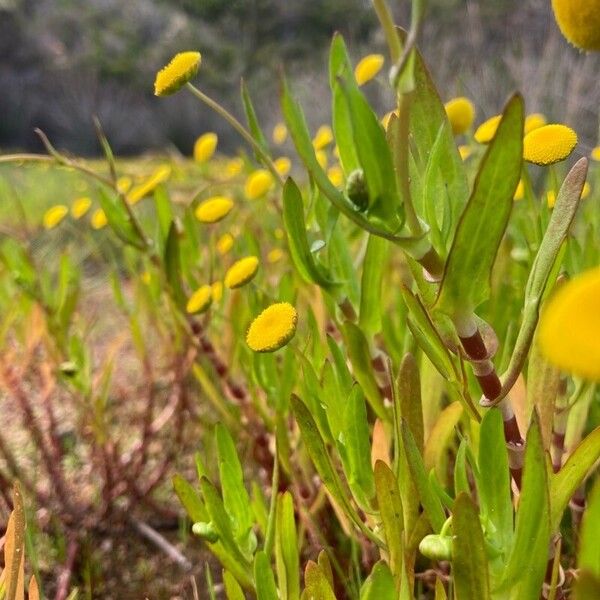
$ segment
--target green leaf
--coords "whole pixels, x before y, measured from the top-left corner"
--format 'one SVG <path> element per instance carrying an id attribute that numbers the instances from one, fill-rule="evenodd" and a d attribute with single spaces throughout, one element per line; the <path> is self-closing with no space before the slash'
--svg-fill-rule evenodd
<path id="1" fill-rule="evenodd" d="M 199 491 L 197 490 L 179 474 L 174 474 L 172 481 L 174 490 L 179 500 L 185 509 L 189 517 L 193 523 L 206 521 L 208 517 L 208 513 L 202 501 Z"/>
<path id="2" fill-rule="evenodd" d="M 156 189 L 153 196 L 157 218 L 157 225 L 158 233 L 157 237 L 158 243 L 158 249 L 161 255 L 164 255 L 165 247 L 168 236 L 171 223 L 173 219 L 173 212 L 171 202 L 165 186 L 160 184 Z"/>
<path id="3" fill-rule="evenodd" d="M 445 515 L 440 500 L 431 488 L 428 476 L 421 456 L 409 427 L 406 421 L 402 419 L 401 428 L 401 432 L 402 442 L 406 456 L 412 479 L 418 492 L 423 507 L 434 532 L 439 533 L 445 521 Z"/>
<path id="4" fill-rule="evenodd" d="M 382 560 L 375 564 L 369 576 L 365 581 L 360 591 L 360 600 L 397 600 L 397 593 L 394 579 L 386 562 Z"/>
<path id="5" fill-rule="evenodd" d="M 107 218 L 108 224 L 115 234 L 124 242 L 141 250 L 146 249 L 146 241 L 140 236 L 139 231 L 133 224 L 130 216 L 123 204 L 125 200 L 113 194 L 109 195 L 103 188 L 99 188 L 99 199 L 100 205 Z"/>
<path id="6" fill-rule="evenodd" d="M 524 468 L 519 506 L 517 513 L 512 549 L 503 576 L 499 592 L 506 592 L 505 597 L 511 600 L 521 600 L 525 598 L 539 598 L 546 569 L 548 549 L 551 531 L 550 516 L 550 506 L 547 475 L 547 467 L 537 415 L 535 413 L 527 435 Z"/>
<path id="7" fill-rule="evenodd" d="M 509 100 L 496 133 L 483 158 L 467 205 L 460 219 L 446 265 L 436 304 L 437 308 L 452 316 L 462 312 L 470 313 L 489 297 L 490 289 L 490 275 L 499 246 L 508 222 L 513 203 L 513 196 L 520 177 L 523 147 L 523 101 L 521 96 L 515 95 Z"/>
<path id="8" fill-rule="evenodd" d="M 287 233 L 288 245 L 294 265 L 302 278 L 308 283 L 313 283 L 327 290 L 332 289 L 335 285 L 326 269 L 316 261 L 315 256 L 310 250 L 306 234 L 306 227 L 304 215 L 304 205 L 300 190 L 292 178 L 288 178 L 283 189 L 283 221 Z"/>
<path id="9" fill-rule="evenodd" d="M 403 509 L 397 480 L 389 466 L 379 459 L 375 465 L 374 476 L 378 505 L 388 552 L 391 570 L 399 584 L 401 577 L 403 560 L 402 539 L 404 526 L 403 521 Z"/>
<path id="10" fill-rule="evenodd" d="M 388 241 L 377 236 L 369 235 L 365 257 L 363 263 L 363 269 L 361 281 L 361 291 L 359 317 L 360 328 L 368 335 L 373 335 L 381 331 L 382 298 L 381 300 L 383 274 L 386 268 L 390 247 Z"/>
<path id="11" fill-rule="evenodd" d="M 596 480 L 584 513 L 581 526 L 579 538 L 579 545 L 577 561 L 577 565 L 580 570 L 585 570 L 594 575 L 600 578 L 600 546 L 598 543 L 598 532 L 600 529 L 600 480 Z"/>
<path id="12" fill-rule="evenodd" d="M 256 553 L 254 564 L 254 575 L 256 590 L 257 600 L 278 600 L 278 595 L 274 577 L 270 562 L 265 552 L 262 550 Z"/>
<path id="13" fill-rule="evenodd" d="M 165 246 L 165 251 L 164 260 L 166 273 L 168 282 L 175 300 L 182 306 L 184 302 L 184 294 L 181 279 L 180 250 L 179 247 L 179 235 L 177 226 L 174 220 L 170 226 Z"/>
<path id="14" fill-rule="evenodd" d="M 470 486 L 468 478 L 467 469 L 466 453 L 467 447 L 467 442 L 464 438 L 460 444 L 456 455 L 454 467 L 454 495 L 457 496 L 462 492 L 469 494 L 470 492 Z"/>
<path id="15" fill-rule="evenodd" d="M 452 525 L 454 533 L 453 546 L 452 572 L 456 595 L 461 600 L 487 600 L 491 598 L 485 543 L 477 509 L 469 495 L 462 491 L 456 499 L 452 513 Z M 523 598 L 534 598 L 530 596 L 523 596 Z"/>
<path id="16" fill-rule="evenodd" d="M 335 596 L 332 589 L 326 574 L 323 571 L 314 561 L 308 561 L 305 570 L 305 589 L 302 595 L 302 600 L 336 600 Z"/>
<path id="17" fill-rule="evenodd" d="M 241 587 L 233 575 L 228 570 L 223 570 L 223 581 L 225 589 L 225 593 L 228 600 L 245 600 L 245 596 Z"/>
<path id="18" fill-rule="evenodd" d="M 281 594 L 281 600 L 298 600 L 300 596 L 299 563 L 298 544 L 294 513 L 293 498 L 289 492 L 278 495 L 276 509 L 276 544 L 275 548 L 277 577 Z"/>
<path id="19" fill-rule="evenodd" d="M 352 365 L 353 373 L 365 394 L 371 406 L 379 418 L 385 421 L 390 419 L 388 413 L 384 405 L 371 363 L 371 358 L 369 349 L 369 345 L 363 333 L 359 327 L 350 321 L 345 321 L 343 328 L 343 332 L 347 347 L 348 357 Z"/>
<path id="20" fill-rule="evenodd" d="M 586 571 L 580 572 L 575 584 L 573 596 L 574 600 L 588 600 L 600 598 L 600 577 L 594 575 Z"/>
<path id="21" fill-rule="evenodd" d="M 445 476 L 445 459 L 446 451 L 455 433 L 455 428 L 459 422 L 463 414 L 463 407 L 457 400 L 447 406 L 440 414 L 429 434 L 424 452 L 424 464 L 427 471 L 434 469 L 442 481 Z"/>
<path id="22" fill-rule="evenodd" d="M 242 78 L 241 83 L 241 95 L 247 122 L 251 135 L 267 156 L 270 155 L 268 143 L 260 126 L 249 92 L 244 80 Z M 260 157 L 257 153 L 255 156 L 258 162 L 262 162 Z"/>
<path id="23" fill-rule="evenodd" d="M 488 536 L 505 555 L 510 551 L 513 533 L 513 507 L 511 498 L 509 466 L 503 429 L 503 419 L 499 409 L 490 409 L 485 414 L 481 423 L 480 430 L 478 465 L 482 475 L 479 479 L 479 485 L 478 489 L 482 515 L 494 526 Z"/>
<path id="24" fill-rule="evenodd" d="M 553 530 L 558 527 L 564 511 L 570 499 L 576 490 L 582 483 L 600 457 L 600 427 L 597 427 L 582 440 L 569 457 L 558 473 L 553 475 L 550 482 L 551 496 L 551 522 Z"/>

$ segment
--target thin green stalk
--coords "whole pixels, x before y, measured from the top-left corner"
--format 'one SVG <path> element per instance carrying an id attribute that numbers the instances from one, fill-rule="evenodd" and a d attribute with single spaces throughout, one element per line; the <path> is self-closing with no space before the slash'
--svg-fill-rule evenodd
<path id="1" fill-rule="evenodd" d="M 385 0 L 373 0 L 373 4 L 385 36 L 388 46 L 392 62 L 395 63 L 399 60 L 402 52 L 402 45 L 395 26 L 391 12 Z"/>
<path id="2" fill-rule="evenodd" d="M 275 534 L 276 511 L 279 483 L 279 467 L 278 452 L 277 447 L 275 447 L 274 458 L 273 473 L 271 485 L 271 495 L 269 513 L 265 535 L 264 550 L 268 558 L 270 559 L 273 549 Z"/>

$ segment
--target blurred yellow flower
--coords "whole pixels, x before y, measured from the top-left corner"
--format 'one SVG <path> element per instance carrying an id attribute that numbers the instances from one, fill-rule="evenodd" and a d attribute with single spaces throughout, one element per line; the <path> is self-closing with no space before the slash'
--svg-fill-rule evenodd
<path id="1" fill-rule="evenodd" d="M 218 302 L 222 299 L 223 293 L 223 283 L 220 281 L 216 281 L 211 285 L 212 299 L 214 302 Z"/>
<path id="2" fill-rule="evenodd" d="M 244 164 L 243 158 L 238 157 L 230 159 L 227 163 L 225 167 L 225 172 L 228 177 L 234 177 L 240 174 L 243 168 Z"/>
<path id="3" fill-rule="evenodd" d="M 272 174 L 266 169 L 258 169 L 250 174 L 246 180 L 244 189 L 245 195 L 248 199 L 253 200 L 257 199 L 263 196 L 271 189 L 274 184 L 274 179 Z"/>
<path id="4" fill-rule="evenodd" d="M 546 303 L 541 316 L 538 337 L 538 342 L 543 353 L 551 363 L 562 370 L 587 379 L 600 380 L 600 268 L 597 267 L 575 277 L 557 290 Z"/>
<path id="5" fill-rule="evenodd" d="M 522 179 L 519 180 L 519 181 L 512 200 L 517 201 L 522 200 L 524 197 L 524 183 Z"/>
<path id="6" fill-rule="evenodd" d="M 470 147 L 466 145 L 459 145 L 458 148 L 459 154 L 461 158 L 463 161 L 467 159 L 471 154 L 471 152 L 472 152 Z"/>
<path id="7" fill-rule="evenodd" d="M 555 205 L 556 201 L 556 194 L 554 190 L 548 190 L 546 194 L 546 199 L 548 208 L 552 209 Z"/>
<path id="8" fill-rule="evenodd" d="M 224 278 L 224 285 L 229 289 L 234 289 L 242 286 L 252 280 L 256 274 L 259 266 L 259 259 L 255 256 L 249 256 L 236 261 L 227 271 Z"/>
<path id="9" fill-rule="evenodd" d="M 197 314 L 206 311 L 211 304 L 213 299 L 212 294 L 212 287 L 209 285 L 203 285 L 195 291 L 190 297 L 186 305 L 186 312 L 189 314 Z"/>
<path id="10" fill-rule="evenodd" d="M 217 250 L 220 255 L 225 255 L 233 247 L 234 241 L 234 237 L 229 233 L 225 233 L 217 240 L 216 245 Z"/>
<path id="11" fill-rule="evenodd" d="M 529 162 L 540 165 L 549 165 L 564 160 L 571 154 L 577 143 L 577 134 L 572 129 L 565 125 L 559 124 L 552 124 L 543 126 L 533 130 L 524 137 L 523 146 L 524 159 Z"/>
<path id="12" fill-rule="evenodd" d="M 160 165 L 146 181 L 132 188 L 131 191 L 127 194 L 126 199 L 129 204 L 134 205 L 147 196 L 153 193 L 156 188 L 170 177 L 171 173 L 171 167 L 167 165 Z"/>
<path id="13" fill-rule="evenodd" d="M 147 270 L 141 274 L 141 278 L 142 282 L 146 285 L 149 285 L 151 282 L 151 273 Z"/>
<path id="14" fill-rule="evenodd" d="M 288 132 L 287 128 L 285 124 L 279 121 L 274 127 L 272 133 L 272 140 L 276 145 L 280 145 L 284 143 L 287 138 Z"/>
<path id="15" fill-rule="evenodd" d="M 334 165 L 327 170 L 327 175 L 330 181 L 333 185 L 337 187 L 341 187 L 343 183 L 344 179 L 344 175 L 342 170 L 339 165 Z"/>
<path id="16" fill-rule="evenodd" d="M 71 209 L 71 214 L 73 218 L 77 220 L 84 216 L 87 213 L 91 206 L 92 202 L 91 198 L 87 197 L 82 197 L 74 200 Z"/>
<path id="17" fill-rule="evenodd" d="M 291 160 L 287 157 L 283 156 L 276 159 L 274 163 L 275 168 L 280 175 L 285 178 L 289 173 L 291 169 Z"/>
<path id="18" fill-rule="evenodd" d="M 472 102 L 468 98 L 460 96 L 462 97 L 453 98 L 445 104 L 445 109 L 454 135 L 461 135 L 468 131 L 472 125 L 475 117 L 475 108 Z"/>
<path id="19" fill-rule="evenodd" d="M 204 163 L 211 159 L 215 152 L 218 141 L 218 137 L 216 133 L 212 132 L 207 132 L 198 137 L 194 145 L 193 153 L 195 162 Z"/>
<path id="20" fill-rule="evenodd" d="M 552 5 L 557 23 L 564 37 L 572 44 L 580 49 L 600 51 L 600 0 L 552 0 Z"/>
<path id="21" fill-rule="evenodd" d="M 198 220 L 203 223 L 210 224 L 218 222 L 227 216 L 233 207 L 234 203 L 230 198 L 223 196 L 215 196 L 206 200 L 199 204 L 195 211 L 195 215 Z"/>
<path id="22" fill-rule="evenodd" d="M 490 142 L 494 137 L 499 124 L 502 117 L 502 115 L 497 115 L 490 118 L 480 125 L 475 132 L 474 136 L 475 140 L 479 143 L 486 144 Z"/>
<path id="23" fill-rule="evenodd" d="M 600 146 L 596 146 L 596 147 L 592 149 L 591 154 L 591 158 L 596 161 L 600 161 Z"/>
<path id="24" fill-rule="evenodd" d="M 201 61 L 201 56 L 199 52 L 191 51 L 179 53 L 174 56 L 172 60 L 162 69 L 157 73 L 154 86 L 154 92 L 156 96 L 166 96 L 176 92 L 192 78 L 195 76 L 198 71 Z"/>
<path id="25" fill-rule="evenodd" d="M 272 352 L 278 350 L 289 342 L 293 337 L 295 333 L 298 319 L 296 309 L 290 304 L 286 302 L 271 305 L 260 313 L 252 322 L 248 330 L 246 337 L 247 344 L 254 352 Z"/>
<path id="26" fill-rule="evenodd" d="M 126 194 L 130 189 L 132 185 L 132 178 L 125 176 L 121 176 L 123 177 L 119 177 L 116 184 L 118 192 L 122 194 Z"/>
<path id="27" fill-rule="evenodd" d="M 324 148 L 333 142 L 333 133 L 331 127 L 328 125 L 321 125 L 318 129 L 316 134 L 312 141 L 315 150 L 320 150 Z"/>
<path id="28" fill-rule="evenodd" d="M 322 169 L 326 169 L 328 164 L 328 158 L 327 153 L 323 150 L 317 150 L 316 153 L 316 157 L 317 161 L 321 167 Z"/>
<path id="29" fill-rule="evenodd" d="M 68 207 L 64 205 L 55 205 L 50 208 L 44 213 L 43 218 L 43 224 L 44 228 L 48 230 L 52 229 L 58 225 L 65 217 L 69 211 Z"/>
<path id="30" fill-rule="evenodd" d="M 275 249 L 270 250 L 267 255 L 267 261 L 272 264 L 277 262 L 283 258 L 284 254 L 282 250 L 278 248 L 273 248 Z"/>
<path id="31" fill-rule="evenodd" d="M 547 121 L 544 115 L 540 113 L 532 113 L 526 117 L 524 127 L 524 133 L 525 135 L 534 130 L 547 124 Z"/>
<path id="32" fill-rule="evenodd" d="M 379 72 L 382 68 L 385 60 L 383 55 L 379 54 L 370 54 L 361 59 L 356 66 L 354 72 L 356 81 L 359 86 L 361 86 L 373 79 Z"/>
<path id="33" fill-rule="evenodd" d="M 93 229 L 97 230 L 101 229 L 107 225 L 108 221 L 105 212 L 101 209 L 96 209 L 92 215 L 91 220 L 91 225 Z"/>
<path id="34" fill-rule="evenodd" d="M 591 192 L 591 188 L 590 183 L 586 181 L 582 189 L 581 196 L 581 200 L 585 199 L 589 196 Z"/>

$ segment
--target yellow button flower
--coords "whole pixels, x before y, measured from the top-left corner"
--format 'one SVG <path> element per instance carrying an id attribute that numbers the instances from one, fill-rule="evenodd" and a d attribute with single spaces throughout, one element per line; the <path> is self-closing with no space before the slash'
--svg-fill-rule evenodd
<path id="1" fill-rule="evenodd" d="M 94 230 L 99 230 L 106 226 L 108 222 L 105 212 L 101 209 L 96 209 L 92 215 L 91 220 L 91 225 Z"/>
<path id="2" fill-rule="evenodd" d="M 230 198 L 223 196 L 215 196 L 206 200 L 199 204 L 195 211 L 195 215 L 198 220 L 203 223 L 210 224 L 218 222 L 227 216 L 233 207 L 234 203 Z"/>
<path id="3" fill-rule="evenodd" d="M 328 158 L 327 153 L 323 150 L 317 150 L 315 154 L 316 154 L 317 163 L 318 162 L 322 169 L 326 169 L 328 164 Z"/>
<path id="4" fill-rule="evenodd" d="M 552 209 L 555 205 L 556 201 L 556 194 L 554 190 L 548 190 L 546 194 L 546 199 L 548 208 Z"/>
<path id="5" fill-rule="evenodd" d="M 152 175 L 144 182 L 132 188 L 126 197 L 128 203 L 132 205 L 136 204 L 145 197 L 153 193 L 158 186 L 169 178 L 171 174 L 171 167 L 167 165 L 162 165 L 156 169 Z"/>
<path id="6" fill-rule="evenodd" d="M 132 185 L 132 178 L 125 176 L 121 176 L 123 177 L 119 177 L 116 184 L 118 192 L 122 194 L 126 194 L 130 189 Z"/>
<path id="7" fill-rule="evenodd" d="M 288 343 L 293 337 L 295 333 L 298 319 L 296 309 L 290 304 L 286 302 L 271 305 L 260 313 L 253 321 L 248 330 L 246 338 L 247 345 L 255 352 L 273 352 L 279 349 Z"/>
<path id="8" fill-rule="evenodd" d="M 553 124 L 540 127 L 527 134 L 524 139 L 523 144 L 524 159 L 529 162 L 540 165 L 549 165 L 564 160 L 571 154 L 577 143 L 577 134 L 570 128 L 561 124 Z"/>
<path id="9" fill-rule="evenodd" d="M 279 121 L 274 127 L 272 133 L 272 140 L 274 144 L 279 145 L 283 144 L 287 138 L 288 132 L 287 128 L 285 124 Z"/>
<path id="10" fill-rule="evenodd" d="M 338 188 L 342 186 L 344 181 L 344 175 L 342 170 L 339 165 L 334 165 L 327 170 L 327 175 L 331 183 Z"/>
<path id="11" fill-rule="evenodd" d="M 77 220 L 84 216 L 88 211 L 91 207 L 92 201 L 89 197 L 83 197 L 75 199 L 71 207 L 71 214 L 73 218 Z"/>
<path id="12" fill-rule="evenodd" d="M 499 124 L 502 117 L 501 115 L 496 115 L 487 120 L 479 126 L 475 132 L 474 136 L 475 140 L 479 143 L 486 144 L 490 142 L 494 137 Z"/>
<path id="13" fill-rule="evenodd" d="M 541 350 L 551 363 L 565 371 L 589 379 L 600 381 L 600 268 L 597 267 L 577 276 L 561 287 L 549 300 L 541 315 L 538 338 Z"/>
<path id="14" fill-rule="evenodd" d="M 445 104 L 445 109 L 454 135 L 461 135 L 468 131 L 472 125 L 475 117 L 475 108 L 472 102 L 467 97 L 458 97 L 452 99 Z"/>
<path id="15" fill-rule="evenodd" d="M 232 249 L 234 242 L 234 237 L 229 233 L 225 233 L 217 240 L 216 247 L 220 255 L 224 255 Z"/>
<path id="16" fill-rule="evenodd" d="M 471 154 L 471 149 L 469 146 L 465 145 L 459 145 L 458 148 L 459 154 L 461 158 L 463 161 L 467 159 Z"/>
<path id="17" fill-rule="evenodd" d="M 64 205 L 55 205 L 46 211 L 43 217 L 43 224 L 44 228 L 48 230 L 52 229 L 58 225 L 65 217 L 69 211 L 68 207 Z"/>
<path id="18" fill-rule="evenodd" d="M 324 148 L 333 142 L 333 133 L 331 127 L 328 125 L 321 125 L 318 129 L 316 134 L 312 141 L 315 150 L 320 150 Z"/>
<path id="19" fill-rule="evenodd" d="M 154 86 L 154 92 L 156 96 L 165 96 L 170 95 L 176 92 L 191 79 L 195 76 L 198 71 L 201 61 L 201 56 L 199 52 L 191 51 L 176 54 L 173 58 L 166 66 L 157 73 Z"/>
<path id="20" fill-rule="evenodd" d="M 253 200 L 257 199 L 263 196 L 271 189 L 274 184 L 274 179 L 272 174 L 266 169 L 258 169 L 250 174 L 245 183 L 245 187 L 244 189 L 245 195 L 248 199 Z"/>
<path id="21" fill-rule="evenodd" d="M 519 181 L 512 200 L 517 201 L 522 200 L 524 197 L 524 183 L 522 179 L 519 180 Z"/>
<path id="22" fill-rule="evenodd" d="M 354 72 L 356 81 L 359 86 L 361 86 L 373 79 L 379 72 L 382 68 L 385 60 L 383 55 L 379 54 L 370 54 L 361 59 L 356 66 Z"/>
<path id="23" fill-rule="evenodd" d="M 198 137 L 194 145 L 193 155 L 196 162 L 203 163 L 211 159 L 215 152 L 218 142 L 218 137 L 216 133 L 212 132 L 208 132 Z"/>
<path id="24" fill-rule="evenodd" d="M 212 299 L 214 302 L 218 302 L 222 299 L 223 293 L 223 283 L 220 281 L 216 281 L 211 285 Z"/>
<path id="25" fill-rule="evenodd" d="M 600 161 L 600 146 L 596 146 L 596 147 L 592 149 L 591 154 L 591 158 L 596 161 Z"/>
<path id="26" fill-rule="evenodd" d="M 259 259 L 255 256 L 249 256 L 236 261 L 227 271 L 224 278 L 224 285 L 229 289 L 239 288 L 252 280 L 256 274 L 259 266 Z"/>
<path id="27" fill-rule="evenodd" d="M 291 160 L 287 157 L 278 157 L 274 162 L 275 168 L 280 175 L 285 178 L 291 170 Z"/>
<path id="28" fill-rule="evenodd" d="M 534 130 L 547 124 L 547 121 L 544 115 L 540 113 L 532 113 L 526 117 L 524 125 L 524 133 L 525 135 Z"/>
<path id="29" fill-rule="evenodd" d="M 552 0 L 552 5 L 557 23 L 563 35 L 570 43 L 579 48 L 585 50 L 600 50 L 600 0 Z"/>
<path id="30" fill-rule="evenodd" d="M 212 287 L 209 285 L 203 285 L 195 291 L 189 298 L 186 307 L 186 312 L 189 314 L 198 314 L 207 310 L 211 304 L 213 299 L 212 292 Z"/>
<path id="31" fill-rule="evenodd" d="M 284 254 L 282 250 L 278 248 L 273 248 L 275 249 L 270 250 L 267 255 L 267 261 L 272 264 L 277 262 L 283 258 Z"/>
<path id="32" fill-rule="evenodd" d="M 227 163 L 225 167 L 225 172 L 228 177 L 234 177 L 240 174 L 243 168 L 244 164 L 243 159 L 239 157 L 231 158 Z"/>

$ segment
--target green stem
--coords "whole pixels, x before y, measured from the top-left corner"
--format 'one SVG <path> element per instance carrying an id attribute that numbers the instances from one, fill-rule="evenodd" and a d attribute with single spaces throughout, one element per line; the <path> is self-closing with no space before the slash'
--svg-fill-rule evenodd
<path id="1" fill-rule="evenodd" d="M 385 36 L 388 46 L 392 62 L 395 63 L 399 60 L 402 52 L 402 45 L 395 26 L 391 12 L 385 0 L 373 0 L 373 4 Z"/>

